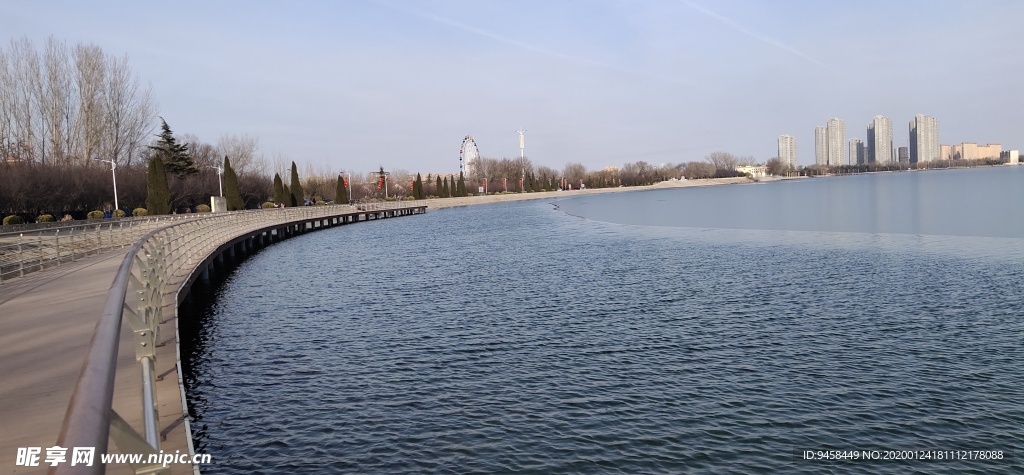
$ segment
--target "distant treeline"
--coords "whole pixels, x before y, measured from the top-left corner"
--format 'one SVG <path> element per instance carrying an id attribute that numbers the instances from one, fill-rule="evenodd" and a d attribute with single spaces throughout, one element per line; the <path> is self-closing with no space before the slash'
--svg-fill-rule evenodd
<path id="1" fill-rule="evenodd" d="M 590 171 L 581 163 L 570 163 L 561 169 L 534 165 L 529 158 L 479 159 L 468 174 L 425 174 L 396 170 L 373 172 L 362 176 L 315 169 L 307 163 L 301 180 L 295 163 L 275 154 L 272 168 L 260 151 L 256 137 L 227 135 L 210 144 L 191 134 L 174 135 L 169 125 L 157 116 L 157 106 L 151 86 L 142 82 L 130 66 L 127 57 L 110 55 L 94 44 L 68 44 L 52 37 L 39 47 L 27 38 L 16 39 L 0 49 L 0 215 L 19 215 L 28 223 L 43 215 L 82 219 L 91 211 L 114 211 L 114 186 L 110 161 L 116 164 L 117 203 L 122 213 L 129 216 L 138 209 L 153 208 L 152 212 L 194 212 L 220 192 L 221 180 L 229 177 L 233 209 L 277 205 L 293 206 L 318 203 L 474 195 L 484 188 L 486 193 L 518 192 L 647 185 L 670 179 L 696 179 L 740 175 L 734 169 L 736 163 L 753 161 L 717 151 L 701 162 L 653 164 L 642 161 Z M 158 158 L 164 180 L 154 180 L 152 167 Z M 229 157 L 231 171 L 224 169 Z"/>

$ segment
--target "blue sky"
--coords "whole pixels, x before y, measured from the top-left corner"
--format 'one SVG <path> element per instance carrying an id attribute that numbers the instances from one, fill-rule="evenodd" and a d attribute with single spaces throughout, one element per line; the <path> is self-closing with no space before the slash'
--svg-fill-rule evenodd
<path id="1" fill-rule="evenodd" d="M 426 172 L 458 171 L 458 148 L 465 134 L 473 135 L 484 156 L 496 158 L 518 156 L 517 127 L 528 129 L 526 153 L 537 164 L 560 169 L 568 162 L 581 162 L 593 169 L 639 160 L 657 163 L 698 160 L 718 149 L 764 161 L 775 155 L 779 133 L 797 137 L 799 164 L 813 164 L 813 128 L 834 116 L 846 120 L 847 138 L 864 138 L 867 123 L 876 113 L 892 118 L 896 145 L 904 145 L 908 121 L 919 112 L 939 118 L 940 143 L 1001 143 L 1006 148 L 1024 148 L 1024 2 L 1008 0 L 886 2 L 618 0 L 501 1 L 345 1 L 65 2 L 0 0 L 0 27 L 7 39 L 27 36 L 41 45 L 46 37 L 97 44 L 107 52 L 128 55 L 136 72 L 153 86 L 161 114 L 177 133 L 192 133 L 211 143 L 224 134 L 258 135 L 264 153 L 344 170 L 369 171 L 380 166 Z"/>

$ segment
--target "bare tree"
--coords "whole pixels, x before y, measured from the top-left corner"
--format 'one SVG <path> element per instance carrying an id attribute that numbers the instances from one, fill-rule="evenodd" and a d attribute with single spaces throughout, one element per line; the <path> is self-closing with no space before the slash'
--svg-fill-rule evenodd
<path id="1" fill-rule="evenodd" d="M 786 175 L 789 169 L 788 164 L 783 161 L 778 157 L 774 157 L 767 161 L 766 165 L 768 174 L 778 176 Z"/>
<path id="2" fill-rule="evenodd" d="M 104 110 L 103 95 L 104 91 L 106 63 L 102 50 L 98 46 L 78 44 L 74 50 L 74 61 L 76 68 L 75 83 L 78 99 L 78 120 L 74 128 L 82 155 L 80 159 L 86 164 L 93 163 L 92 158 L 97 158 L 101 150 L 104 120 Z"/>
<path id="3" fill-rule="evenodd" d="M 103 153 L 107 158 L 130 167 L 134 158 L 145 150 L 144 145 L 148 137 L 152 133 L 156 118 L 155 107 L 151 86 L 143 87 L 128 65 L 127 56 L 119 58 L 108 56 L 106 60 L 106 69 L 104 123 L 106 135 Z"/>
<path id="4" fill-rule="evenodd" d="M 8 117 L 13 121 L 8 130 L 14 135 L 9 139 L 16 157 L 21 160 L 33 161 L 37 160 L 36 134 L 37 127 L 36 108 L 34 101 L 35 84 L 39 81 L 39 59 L 34 47 L 27 37 L 11 41 L 9 52 L 6 56 L 7 64 L 9 85 L 5 85 L 4 89 L 10 91 L 9 97 L 10 103 L 5 105 L 4 109 L 10 112 Z"/>
<path id="5" fill-rule="evenodd" d="M 714 178 L 716 171 L 716 166 L 710 163 L 700 162 L 688 162 L 683 168 L 682 172 L 684 177 L 689 180 L 696 179 Z"/>
<path id="6" fill-rule="evenodd" d="M 679 164 L 665 163 L 655 168 L 654 173 L 658 181 L 661 181 L 671 179 L 678 179 L 682 178 L 682 168 Z"/>
<path id="7" fill-rule="evenodd" d="M 97 46 L 80 44 L 70 49 L 67 44 L 50 37 L 40 53 L 27 38 L 12 41 L 6 50 L 0 50 L 0 147 L 5 155 L 41 163 L 82 164 L 97 156 L 117 161 L 119 165 L 130 165 L 132 158 L 140 153 L 141 146 L 152 129 L 154 114 L 150 90 L 141 89 L 138 78 L 132 73 L 126 58 L 118 59 L 104 55 Z"/>
<path id="8" fill-rule="evenodd" d="M 273 172 L 282 177 L 282 179 L 287 180 L 290 175 L 290 167 L 291 159 L 285 154 L 280 151 L 275 151 L 272 156 L 272 160 Z"/>
<path id="9" fill-rule="evenodd" d="M 737 165 L 742 166 L 755 166 L 759 164 L 755 157 L 750 156 L 737 157 Z"/>
<path id="10" fill-rule="evenodd" d="M 262 155 L 258 155 L 259 145 L 259 140 L 257 137 L 248 135 L 237 135 L 225 134 L 220 137 L 217 143 L 216 147 L 219 157 L 228 156 L 231 161 L 232 167 L 240 174 L 251 172 L 262 174 L 266 172 L 266 161 Z"/>
<path id="11" fill-rule="evenodd" d="M 580 181 L 586 177 L 587 173 L 586 167 L 580 163 L 571 162 L 565 165 L 562 175 L 574 188 L 578 187 Z"/>
<path id="12" fill-rule="evenodd" d="M 739 163 L 739 159 L 735 156 L 728 152 L 716 151 L 706 156 L 705 159 L 718 170 L 734 170 Z"/>

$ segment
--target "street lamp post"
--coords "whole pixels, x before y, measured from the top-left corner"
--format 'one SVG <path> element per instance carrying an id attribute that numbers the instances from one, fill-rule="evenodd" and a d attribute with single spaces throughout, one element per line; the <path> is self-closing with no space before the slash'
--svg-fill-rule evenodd
<path id="1" fill-rule="evenodd" d="M 112 217 L 116 217 L 116 211 L 120 209 L 119 207 L 117 194 L 116 181 L 116 172 L 115 174 L 116 166 L 116 162 L 112 160 L 107 160 L 99 158 L 94 158 L 95 161 L 100 161 L 110 163 L 112 166 L 112 170 L 113 186 L 115 202 L 115 209 Z"/>
<path id="2" fill-rule="evenodd" d="M 223 197 L 223 179 L 222 177 L 224 168 L 217 166 L 207 166 L 207 168 L 211 168 L 216 169 L 218 173 L 219 183 L 219 192 L 220 192 L 219 196 Z"/>

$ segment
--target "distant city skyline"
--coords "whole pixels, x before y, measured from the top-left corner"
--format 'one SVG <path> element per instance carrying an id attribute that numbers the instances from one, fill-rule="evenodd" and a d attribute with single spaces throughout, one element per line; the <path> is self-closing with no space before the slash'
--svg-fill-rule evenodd
<path id="1" fill-rule="evenodd" d="M 845 120 L 835 117 L 830 118 L 824 126 L 820 125 L 814 127 L 815 147 L 815 166 L 837 166 L 873 164 L 882 166 L 933 162 L 939 160 L 974 160 L 1006 158 L 1010 150 L 1020 150 L 1013 147 L 1005 147 L 1000 143 L 979 144 L 975 142 L 962 142 L 958 144 L 941 143 L 937 118 L 918 113 L 908 123 L 907 146 L 897 146 L 892 139 L 891 119 L 878 114 L 868 123 L 864 140 L 857 137 L 845 138 Z M 795 157 L 795 137 L 784 134 L 778 136 L 778 151 L 776 156 L 792 167 L 789 157 Z"/>
<path id="2" fill-rule="evenodd" d="M 919 113 L 941 119 L 943 143 L 1000 143 L 1006 148 L 1023 148 L 1024 96 L 1018 90 L 1024 64 L 1016 59 L 1024 38 L 1009 20 L 1024 17 L 1024 1 L 970 2 L 822 3 L 748 1 L 552 2 L 466 2 L 453 0 L 273 3 L 204 2 L 184 0 L 154 16 L 153 5 L 134 2 L 0 2 L 0 48 L 7 49 L 12 39 L 27 37 L 40 48 L 49 36 L 71 43 L 95 44 L 111 55 L 125 56 L 144 83 L 151 83 L 159 112 L 177 134 L 193 134 L 210 143 L 227 134 L 258 136 L 263 155 L 358 172 L 387 169 L 458 171 L 459 145 L 467 134 L 474 137 L 483 157 L 518 157 L 517 126 L 531 130 L 528 156 L 534 163 L 559 168 L 576 161 L 592 169 L 642 160 L 652 163 L 699 161 L 714 150 L 766 161 L 777 153 L 776 137 L 785 133 L 795 138 L 798 166 L 815 163 L 813 128 L 831 116 L 844 119 L 847 137 L 865 139 L 863 127 L 875 114 L 893 118 L 895 140 L 906 140 L 906 122 Z M 943 67 L 954 58 L 970 58 L 973 63 L 993 66 L 989 75 L 974 68 Z"/>

